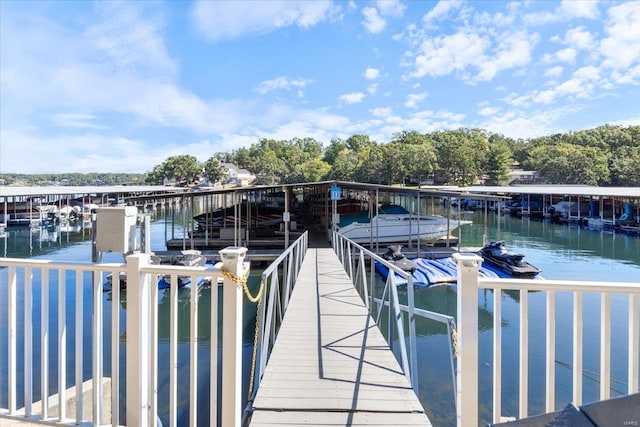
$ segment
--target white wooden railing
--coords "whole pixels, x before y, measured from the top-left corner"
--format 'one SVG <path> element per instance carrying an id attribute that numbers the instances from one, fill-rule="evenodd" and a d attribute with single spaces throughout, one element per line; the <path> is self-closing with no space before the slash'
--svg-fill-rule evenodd
<path id="1" fill-rule="evenodd" d="M 230 247 L 219 252 L 223 261 L 210 268 L 150 264 L 150 255 L 144 253 L 127 256 L 126 263 L 75 263 L 25 259 L 0 258 L 0 267 L 6 267 L 7 302 L 7 324 L 0 327 L 6 328 L 7 342 L 0 344 L 0 361 L 6 361 L 7 372 L 6 387 L 0 387 L 0 401 L 8 401 L 7 408 L 0 408 L 0 421 L 31 422 L 47 425 L 119 425 L 122 418 L 120 411 L 121 387 L 126 387 L 126 426 L 159 426 L 157 399 L 158 395 L 158 279 L 164 276 L 170 284 L 168 291 L 170 295 L 170 364 L 161 368 L 169 371 L 169 426 L 177 426 L 180 408 L 178 402 L 178 282 L 186 277 L 191 279 L 189 323 L 189 421 L 191 426 L 197 425 L 198 319 L 198 283 L 207 278 L 213 289 L 223 282 L 223 308 L 222 408 L 221 419 L 224 426 L 237 426 L 241 424 L 242 409 L 241 405 L 242 285 L 221 273 L 224 269 L 233 278 L 246 277 L 250 265 L 244 262 L 245 248 Z M 105 330 L 103 293 L 107 275 L 117 278 L 126 273 L 126 373 L 120 365 L 121 334 L 120 291 L 117 280 L 113 279 L 111 325 L 110 330 Z M 213 426 L 217 418 L 218 396 L 217 392 L 218 292 L 211 291 L 211 360 L 208 368 L 211 377 L 210 404 L 210 419 Z M 83 377 L 85 356 L 88 351 L 83 344 L 84 329 L 90 329 L 92 338 L 91 355 L 91 412 L 83 407 Z M 111 400 L 105 403 L 103 395 L 103 354 L 106 350 L 104 333 L 111 344 Z M 57 403 L 48 398 L 50 389 L 50 336 L 57 333 L 57 347 L 53 356 L 57 359 Z M 35 304 L 40 304 L 40 336 L 35 335 L 31 312 Z M 71 361 L 67 352 L 68 340 L 67 331 L 75 327 L 75 347 Z M 34 345 L 39 340 L 40 376 L 34 379 Z M 35 410 L 33 387 L 34 381 L 38 381 L 44 397 Z M 66 376 L 69 369 L 75 370 L 75 385 L 67 390 Z M 75 414 L 67 413 L 65 408 L 69 398 L 76 398 Z M 23 408 L 18 408 L 18 389 L 24 389 Z M 85 294 L 90 293 L 91 307 L 85 307 Z M 54 303 L 58 321 L 48 312 Z M 91 313 L 90 325 L 85 317 L 86 310 Z M 57 289 L 57 298 L 49 293 L 52 288 Z M 71 310 L 67 310 L 68 301 L 75 301 Z M 23 353 L 23 360 L 18 361 L 19 347 Z M 126 377 L 126 385 L 120 385 L 120 377 Z M 67 316 L 68 311 L 75 315 Z"/>
<path id="2" fill-rule="evenodd" d="M 555 407 L 555 395 L 556 305 L 555 300 L 556 292 L 569 292 L 573 294 L 573 368 L 572 403 L 582 405 L 583 349 L 583 293 L 600 293 L 600 401 L 610 398 L 611 373 L 611 296 L 617 294 L 628 295 L 628 367 L 627 394 L 638 393 L 640 319 L 639 314 L 640 282 L 599 282 L 513 279 L 495 279 L 479 278 L 478 273 L 482 260 L 477 254 L 454 254 L 458 266 L 457 319 L 458 323 L 457 406 L 457 423 L 459 427 L 479 424 L 478 405 L 479 398 L 478 391 L 478 289 L 493 289 L 493 423 L 501 420 L 502 378 L 501 374 L 502 356 L 502 290 L 518 290 L 520 298 L 519 309 L 519 393 L 518 418 L 527 418 L 528 414 L 528 387 L 529 365 L 528 324 L 529 319 L 528 296 L 529 291 L 542 291 L 546 293 L 545 339 L 546 343 L 545 366 L 545 413 L 560 409 Z"/>

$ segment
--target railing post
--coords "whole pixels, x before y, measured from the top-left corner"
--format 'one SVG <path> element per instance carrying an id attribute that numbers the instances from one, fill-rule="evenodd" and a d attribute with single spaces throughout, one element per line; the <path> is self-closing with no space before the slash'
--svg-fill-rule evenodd
<path id="1" fill-rule="evenodd" d="M 150 263 L 150 254 L 139 253 L 126 256 L 127 274 L 126 359 L 126 425 L 131 426 L 145 426 L 150 424 L 150 407 L 149 382 L 151 377 L 149 372 L 151 327 L 157 327 L 150 322 L 150 275 L 140 273 L 142 268 Z M 118 277 L 113 277 L 114 286 L 118 286 Z M 113 376 L 119 373 L 112 373 Z"/>
<path id="2" fill-rule="evenodd" d="M 223 331 L 222 339 L 223 343 L 222 356 L 222 425 L 240 427 L 242 420 L 242 400 L 241 396 L 242 384 L 242 315 L 243 289 L 240 280 L 234 280 L 225 274 L 223 286 Z M 249 263 L 243 262 L 248 248 L 240 247 L 228 247 L 219 251 L 223 265 L 223 270 L 238 279 L 245 278 L 249 269 Z"/>
<path id="3" fill-rule="evenodd" d="M 457 427 L 478 426 L 478 286 L 479 270 L 482 260 L 478 255 L 470 253 L 454 253 L 453 256 L 457 263 L 458 276 L 457 291 L 457 321 L 458 327 L 457 340 L 458 356 L 456 373 L 457 379 Z"/>

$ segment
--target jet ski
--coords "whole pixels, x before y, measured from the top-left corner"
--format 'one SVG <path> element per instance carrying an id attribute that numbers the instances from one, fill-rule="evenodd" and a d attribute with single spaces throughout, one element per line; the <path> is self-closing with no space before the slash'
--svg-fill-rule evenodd
<path id="1" fill-rule="evenodd" d="M 527 262 L 523 260 L 524 255 L 508 251 L 505 247 L 503 241 L 496 241 L 488 244 L 479 251 L 479 255 L 483 257 L 485 263 L 501 271 L 514 277 L 525 278 L 532 278 L 541 272 L 541 270 Z"/>
<path id="2" fill-rule="evenodd" d="M 409 273 L 413 273 L 418 267 L 416 263 L 406 258 L 406 257 L 401 251 L 402 245 L 392 245 L 388 246 L 388 250 L 382 256 L 382 258 L 397 266 L 399 268 Z"/>

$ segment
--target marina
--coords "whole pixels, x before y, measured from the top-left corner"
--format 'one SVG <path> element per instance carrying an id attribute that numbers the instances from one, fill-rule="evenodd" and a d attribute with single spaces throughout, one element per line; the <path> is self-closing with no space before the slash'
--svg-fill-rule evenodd
<path id="1" fill-rule="evenodd" d="M 480 211 L 461 212 L 460 217 L 470 222 L 455 232 L 462 248 L 480 248 L 489 240 L 504 240 L 510 250 L 525 254 L 528 261 L 540 269 L 549 284 L 559 280 L 637 283 L 640 276 L 640 239 L 628 233 L 614 230 L 594 230 L 577 224 L 540 221 L 533 218 L 491 214 Z M 452 367 L 450 354 L 451 332 L 439 321 L 421 319 L 415 323 L 415 357 L 420 368 L 412 373 L 412 386 L 428 419 L 434 426 L 456 426 L 455 388 L 452 384 Z M 90 260 L 92 229 L 87 227 L 65 230 L 58 226 L 28 229 L 8 227 L 6 238 L 0 239 L 0 249 L 7 258 L 18 256 L 70 261 Z M 203 365 L 210 363 L 211 318 L 204 317 L 212 297 L 209 287 L 186 287 L 176 290 L 177 305 L 185 311 L 179 317 L 176 346 L 181 368 L 189 371 L 190 360 L 196 352 Z M 613 295 L 611 299 L 611 340 L 613 348 L 609 355 L 611 387 L 607 394 L 611 396 L 624 395 L 638 385 L 628 374 L 633 371 L 634 342 L 631 338 L 634 322 L 627 320 L 631 309 L 625 297 Z M 161 255 L 171 256 L 182 249 L 167 250 L 167 237 L 177 236 L 187 250 L 191 250 L 191 224 L 181 220 L 198 214 L 197 202 L 190 201 L 182 205 L 162 203 L 168 198 L 162 198 L 145 212 L 150 216 L 152 250 Z M 501 294 L 502 341 L 504 346 L 501 364 L 502 390 L 517 390 L 521 357 L 518 350 L 523 296 L 519 290 L 503 290 Z M 534 291 L 527 294 L 529 338 L 529 370 L 545 370 L 545 331 L 544 322 L 533 321 L 544 315 L 547 291 Z M 456 317 L 457 286 L 449 284 L 416 288 L 414 296 L 416 310 L 425 310 L 452 318 Z M 585 336 L 582 364 L 582 402 L 592 402 L 602 398 L 602 379 L 592 374 L 602 372 L 598 339 Z M 575 361 L 569 341 L 557 339 L 555 408 L 573 401 Z M 480 339 L 479 362 L 491 364 L 492 348 L 485 343 L 495 330 L 492 319 L 496 309 L 491 290 L 481 290 L 478 294 Z M 242 360 L 242 396 L 247 392 L 251 364 L 255 319 L 260 317 L 255 305 L 244 301 Z M 250 248 L 246 255 L 252 262 L 249 290 L 255 294 L 260 286 L 260 272 L 282 252 L 281 248 L 266 249 Z M 491 422 L 492 389 L 482 385 L 492 383 L 492 371 L 480 368 L 480 393 L 477 398 L 479 417 L 484 422 Z M 545 378 L 530 378 L 526 414 L 542 413 L 550 406 L 545 401 Z M 600 329 L 600 302 L 596 294 L 586 293 L 583 302 L 585 331 Z M 307 228 L 310 248 L 327 247 L 330 241 L 322 224 Z M 190 301 L 198 301 L 201 310 L 198 315 L 197 350 L 189 350 L 191 307 Z M 517 393 L 503 397 L 501 415 L 517 417 L 523 414 Z M 408 254 L 426 258 L 447 248 L 432 248 L 414 239 L 407 243 Z M 211 398 L 208 373 L 202 366 L 195 378 L 198 400 Z M 158 290 L 160 319 L 168 319 L 173 304 L 170 297 L 174 291 L 170 288 Z M 179 426 L 195 415 L 200 422 L 207 423 L 211 415 L 205 409 L 189 409 L 176 416 Z M 158 399 L 159 413 L 164 425 L 169 425 L 171 401 L 163 390 Z M 163 350 L 158 349 L 160 355 L 172 348 L 173 327 L 158 330 Z M 344 417 L 370 422 L 356 406 L 331 415 L 337 419 Z M 568 320 L 561 316 L 556 322 L 557 335 L 569 337 L 574 333 Z M 570 294 L 559 292 L 554 300 L 558 310 L 575 305 Z M 6 368 L 8 361 L 0 351 L 0 390 L 8 388 Z M 258 400 L 257 396 L 252 407 L 274 416 L 273 401 Z M 116 299 L 110 292 L 103 292 L 104 313 L 114 312 L 112 301 L 122 301 L 122 295 Z M 159 368 L 158 384 L 165 391 L 173 374 Z M 104 367 L 113 366 L 112 345 L 105 340 Z M 366 398 L 365 393 L 356 397 L 356 391 L 364 393 L 367 386 L 336 395 L 350 396 L 354 403 Z M 434 204 L 434 213 L 446 214 L 449 208 L 424 199 L 422 210 Z M 201 250 L 211 264 L 220 259 L 215 248 Z M 391 335 L 383 330 L 383 337 L 389 338 L 399 361 L 397 333 Z M 298 420 L 300 407 L 281 407 L 282 412 Z M 7 269 L 2 269 L 0 299 L 5 300 Z M 409 298 L 405 285 L 398 288 L 398 301 L 404 304 Z M 85 316 L 90 316 L 90 291 L 84 291 Z M 123 257 L 105 253 L 105 263 L 121 262 Z M 91 378 L 91 358 L 86 356 L 84 378 Z M 338 349 L 330 345 L 321 347 L 328 357 Z M 7 408 L 7 394 L 0 392 L 0 407 Z M 385 285 L 385 280 L 379 275 L 375 286 L 380 291 Z M 189 396 L 190 386 L 183 382 L 177 387 Z M 380 254 L 386 250 L 385 244 L 370 246 Z M 33 302 L 34 313 L 42 313 L 36 296 Z M 126 301 L 117 311 L 124 317 L 128 310 Z M 338 265 L 338 259 L 332 258 L 328 276 Z M 0 308 L 0 321 L 6 318 L 5 306 Z M 121 358 L 129 351 L 125 346 L 120 346 Z M 36 353 L 33 361 L 36 368 L 41 362 Z M 402 372 L 408 371 L 402 366 L 391 370 Z M 71 369 L 67 383 L 71 383 L 74 377 Z M 34 297 L 40 292 L 39 286 L 34 286 Z M 345 263 L 346 274 L 354 275 Z M 0 336 L 0 343 L 7 342 L 6 336 Z M 33 395 L 40 394 L 37 383 Z M 293 310 L 296 306 L 292 297 L 290 304 Z M 301 220 L 297 223 L 303 228 L 306 222 Z M 279 244 L 284 248 L 284 234 Z M 51 346 L 58 341 L 52 336 Z M 40 316 L 33 319 L 40 325 Z M 49 384 L 55 384 L 54 374 Z"/>

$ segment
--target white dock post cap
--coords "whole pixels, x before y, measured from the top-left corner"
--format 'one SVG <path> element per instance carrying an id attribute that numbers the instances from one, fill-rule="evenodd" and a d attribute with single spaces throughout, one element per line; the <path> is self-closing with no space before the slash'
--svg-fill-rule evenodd
<path id="1" fill-rule="evenodd" d="M 479 268 L 483 260 L 483 258 L 476 254 L 472 253 L 455 253 L 451 256 L 456 260 L 457 264 L 466 267 L 474 267 Z"/>
<path id="2" fill-rule="evenodd" d="M 235 271 L 236 266 L 241 266 L 245 258 L 248 249 L 244 247 L 229 246 L 219 251 L 220 256 L 225 268 L 229 271 Z"/>

